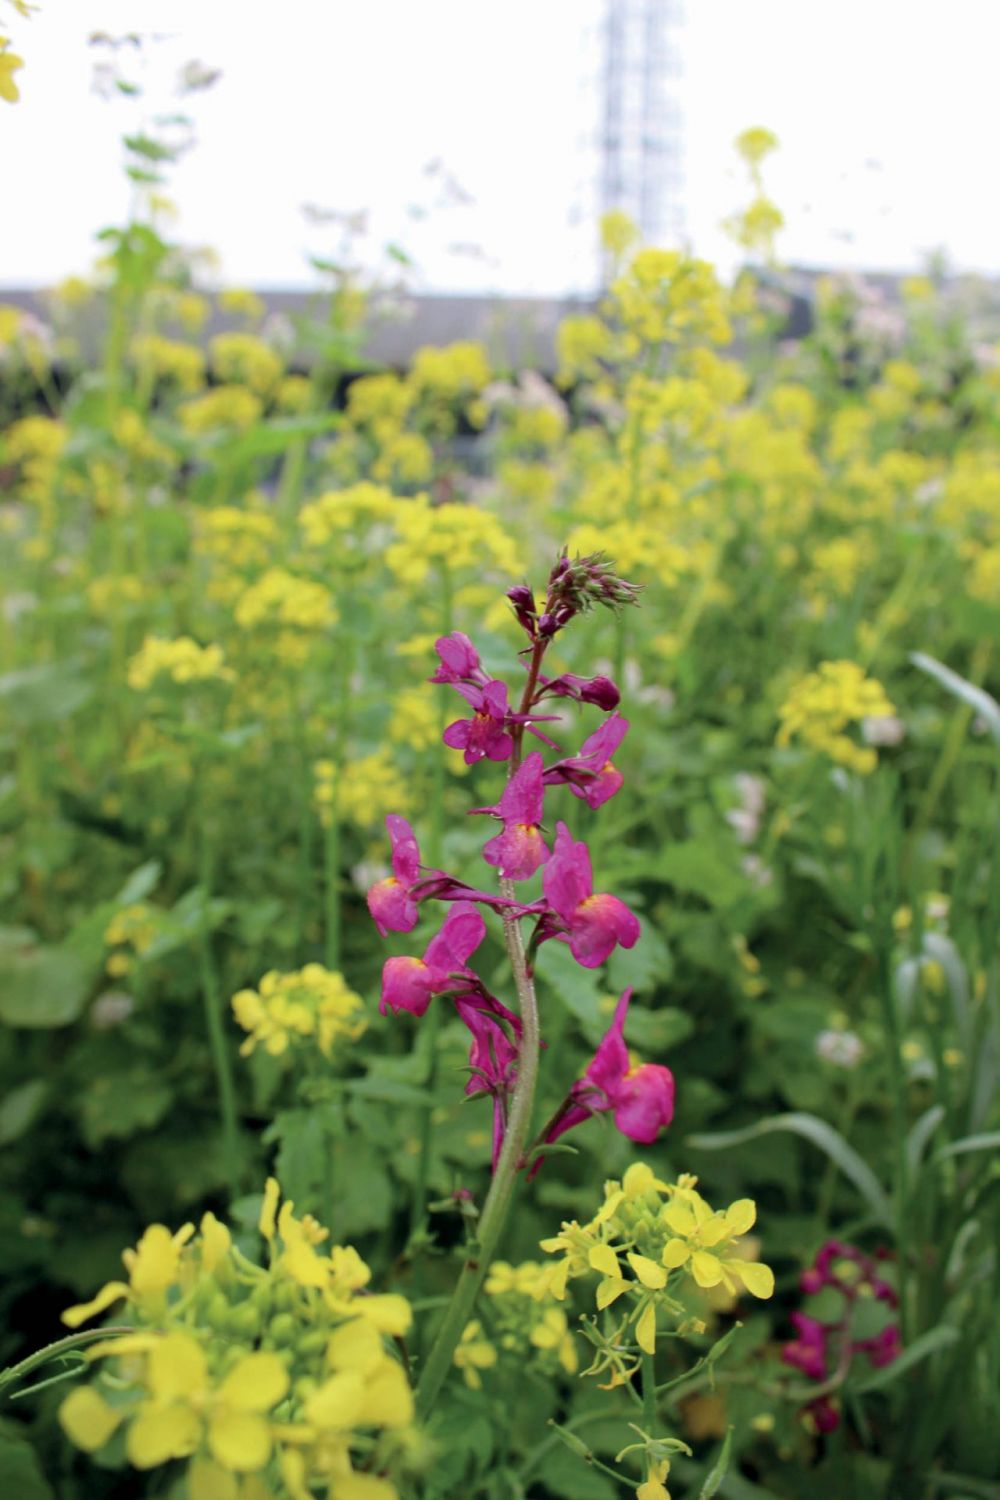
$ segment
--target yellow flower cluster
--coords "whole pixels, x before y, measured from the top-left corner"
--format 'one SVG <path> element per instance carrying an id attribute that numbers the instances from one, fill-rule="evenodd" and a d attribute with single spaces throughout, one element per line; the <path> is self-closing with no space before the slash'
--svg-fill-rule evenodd
<path id="1" fill-rule="evenodd" d="M 209 344 L 214 373 L 223 381 L 243 384 L 260 396 L 267 396 L 279 382 L 284 372 L 284 364 L 279 354 L 263 340 L 249 333 L 227 332 L 215 336 Z"/>
<path id="2" fill-rule="evenodd" d="M 469 1388 L 478 1389 L 482 1383 L 479 1371 L 491 1367 L 503 1358 L 514 1359 L 521 1365 L 528 1361 L 543 1375 L 551 1377 L 560 1370 L 572 1375 L 578 1370 L 578 1356 L 565 1311 L 543 1285 L 545 1270 L 538 1262 L 524 1262 L 516 1266 L 503 1261 L 494 1261 L 483 1288 L 489 1300 L 489 1337 L 478 1320 L 468 1323 L 455 1353 L 454 1362 L 461 1370 Z"/>
<path id="3" fill-rule="evenodd" d="M 247 431 L 255 425 L 262 415 L 263 406 L 259 397 L 242 385 L 228 384 L 219 386 L 194 399 L 183 403 L 178 411 L 179 420 L 186 431 L 193 435 L 208 433 L 223 428 L 232 428 L 241 432 Z"/>
<path id="4" fill-rule="evenodd" d="M 361 998 L 347 986 L 341 974 L 329 971 L 318 963 L 310 963 L 300 970 L 288 973 L 268 972 L 260 981 L 258 989 L 242 989 L 233 996 L 232 1007 L 237 1022 L 249 1034 L 241 1047 L 241 1053 L 248 1056 L 259 1044 L 271 1056 L 282 1056 L 299 1041 L 315 1045 L 326 1059 L 330 1059 L 337 1043 L 357 1040 L 367 1027 Z"/>
<path id="5" fill-rule="evenodd" d="M 321 632 L 332 626 L 338 618 L 330 592 L 320 584 L 292 573 L 283 568 L 271 568 L 245 590 L 235 606 L 235 621 L 243 630 L 270 627 L 309 633 Z"/>
<path id="6" fill-rule="evenodd" d="M 318 760 L 314 766 L 315 783 L 314 799 L 322 826 L 330 827 L 337 816 L 362 828 L 371 828 L 382 824 L 388 812 L 406 812 L 411 804 L 410 788 L 388 750 L 381 750 L 353 760 L 338 770 L 334 762 L 327 759 Z"/>
<path id="7" fill-rule="evenodd" d="M 793 685 L 779 711 L 781 724 L 777 738 L 779 746 L 787 746 L 795 739 L 830 756 L 835 761 L 860 774 L 870 774 L 877 766 L 877 753 L 873 747 L 857 745 L 845 731 L 868 718 L 892 717 L 896 711 L 879 682 L 866 676 L 863 668 L 850 660 L 822 662 L 817 670 L 802 677 Z"/>
<path id="8" fill-rule="evenodd" d="M 86 588 L 87 602 L 97 616 L 109 617 L 141 602 L 146 593 L 139 578 L 133 574 L 108 574 L 92 578 Z"/>
<path id="9" fill-rule="evenodd" d="M 478 343 L 465 341 L 438 348 L 428 346 L 418 350 L 414 357 L 409 377 L 411 388 L 418 395 L 452 403 L 478 395 L 490 382 L 491 372 L 485 349 Z"/>
<path id="10" fill-rule="evenodd" d="M 397 540 L 386 550 L 386 562 L 394 574 L 405 584 L 422 585 L 434 569 L 452 572 L 474 567 L 481 571 L 496 571 L 506 578 L 518 576 L 522 570 L 518 548 L 495 515 L 471 505 L 450 503 L 433 506 L 422 496 L 399 503 L 396 515 Z"/>
<path id="11" fill-rule="evenodd" d="M 157 909 L 145 903 L 136 903 L 117 912 L 105 930 L 104 945 L 116 950 L 108 955 L 105 968 L 110 976 L 121 977 L 130 972 L 133 965 L 134 956 L 142 957 L 151 947 L 159 932 L 159 923 Z"/>
<path id="12" fill-rule="evenodd" d="M 211 680 L 232 680 L 233 674 L 225 665 L 223 650 L 217 645 L 201 646 L 189 636 L 181 636 L 170 640 L 147 635 L 142 646 L 129 661 L 127 672 L 128 685 L 135 691 L 148 691 L 159 677 L 167 677 L 179 686 Z"/>
<path id="13" fill-rule="evenodd" d="M 710 343 L 723 344 L 730 341 L 731 331 L 726 312 L 724 291 L 711 264 L 675 250 L 644 248 L 637 252 L 623 274 L 612 284 L 611 295 L 614 312 L 628 334 L 626 349 L 636 353 L 640 345 L 656 345 L 694 339 L 707 339 Z"/>
<path id="14" fill-rule="evenodd" d="M 387 488 L 366 482 L 340 490 L 327 492 L 302 507 L 298 520 L 307 544 L 311 547 L 323 547 L 332 541 L 336 542 L 339 554 L 345 549 L 349 551 L 357 550 L 367 538 L 368 527 L 389 527 L 405 504 L 415 503 L 398 500 Z"/>
<path id="15" fill-rule="evenodd" d="M 648 1355 L 655 1351 L 658 1313 L 666 1314 L 676 1327 L 685 1309 L 668 1291 L 672 1276 L 679 1271 L 704 1290 L 720 1287 L 734 1296 L 742 1288 L 758 1299 L 773 1295 L 774 1275 L 768 1267 L 748 1257 L 741 1238 L 755 1223 L 756 1209 L 751 1199 L 738 1200 L 724 1211 L 714 1211 L 696 1190 L 697 1178 L 683 1175 L 674 1185 L 660 1181 L 646 1164 L 634 1164 L 621 1180 L 606 1183 L 604 1204 L 590 1224 L 563 1223 L 560 1234 L 542 1242 L 542 1249 L 562 1256 L 541 1275 L 536 1294 L 565 1298 L 568 1280 L 597 1273 L 602 1277 L 596 1290 L 596 1307 L 603 1310 L 625 1296 L 630 1304 L 621 1328 L 633 1324 L 636 1343 Z"/>
<path id="16" fill-rule="evenodd" d="M 417 687 L 400 690 L 394 697 L 392 714 L 389 721 L 389 737 L 396 744 L 407 746 L 419 751 L 429 748 L 440 741 L 441 729 L 441 714 L 440 699 L 434 697 L 428 687 Z"/>
<path id="17" fill-rule="evenodd" d="M 195 523 L 194 548 L 196 553 L 240 570 L 262 565 L 272 556 L 278 534 L 277 522 L 273 515 L 261 509 L 226 505 L 217 505 L 198 513 Z"/>
<path id="18" fill-rule="evenodd" d="M 265 1189 L 259 1227 L 268 1251 L 268 1266 L 259 1266 L 234 1246 L 230 1230 L 210 1213 L 172 1235 L 162 1224 L 149 1226 L 136 1248 L 123 1253 L 129 1281 L 111 1281 L 88 1303 L 68 1309 L 63 1319 L 72 1329 L 124 1299 L 131 1332 L 98 1341 L 86 1350 L 89 1365 L 101 1364 L 93 1383 L 76 1385 L 60 1406 L 60 1422 L 73 1443 L 88 1453 L 99 1453 L 122 1430 L 125 1456 L 136 1469 L 149 1470 L 174 1461 L 187 1461 L 186 1494 L 195 1500 L 311 1500 L 316 1484 L 340 1500 L 399 1500 L 395 1481 L 411 1462 L 413 1401 L 407 1376 L 385 1341 L 406 1334 L 411 1322 L 410 1306 L 401 1295 L 366 1293 L 371 1271 L 350 1245 L 320 1251 L 328 1232 L 309 1216 L 298 1218 L 272 1178 Z"/>
<path id="19" fill-rule="evenodd" d="M 200 348 L 156 333 L 138 336 L 132 343 L 132 354 L 140 369 L 148 371 L 151 376 L 172 383 L 183 393 L 192 394 L 204 386 L 206 373 L 204 356 Z"/>

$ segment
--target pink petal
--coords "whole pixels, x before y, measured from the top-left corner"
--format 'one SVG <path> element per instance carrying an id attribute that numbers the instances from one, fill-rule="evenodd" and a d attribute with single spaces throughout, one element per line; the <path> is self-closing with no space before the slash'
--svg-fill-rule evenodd
<path id="1" fill-rule="evenodd" d="M 381 935 L 385 936 L 388 931 L 407 932 L 415 928 L 418 918 L 418 908 L 407 887 L 394 877 L 388 877 L 374 884 L 367 894 L 367 902 L 370 912 Z"/>
<path id="2" fill-rule="evenodd" d="M 411 826 L 407 820 L 400 815 L 388 814 L 385 819 L 389 834 L 392 850 L 392 866 L 394 873 L 399 880 L 409 885 L 417 880 L 420 868 L 420 857 L 419 846 Z"/>

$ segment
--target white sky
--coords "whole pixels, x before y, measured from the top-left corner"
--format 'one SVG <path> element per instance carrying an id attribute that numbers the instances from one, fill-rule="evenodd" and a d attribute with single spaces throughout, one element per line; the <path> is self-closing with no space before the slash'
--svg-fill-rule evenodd
<path id="1" fill-rule="evenodd" d="M 138 122 L 134 105 L 103 101 L 91 92 L 90 31 L 161 30 L 172 38 L 155 51 L 154 79 L 194 56 L 223 71 L 216 89 L 189 102 L 198 119 L 199 144 L 175 172 L 171 188 L 183 211 L 175 231 L 186 242 L 215 246 L 228 282 L 269 286 L 311 284 L 305 252 L 332 253 L 335 233 L 306 226 L 301 204 L 371 211 L 370 256 L 389 238 L 401 242 L 419 262 L 418 287 L 556 293 L 587 283 L 593 235 L 572 222 L 589 215 L 596 158 L 587 146 L 596 107 L 592 61 L 599 0 L 189 0 L 50 0 L 25 24 L 0 0 L 2 18 L 25 62 L 19 106 L 0 105 L 0 286 L 47 284 L 91 264 L 95 229 L 121 220 L 127 201 L 118 139 Z M 730 143 L 747 125 L 767 125 L 783 142 L 767 171 L 767 185 L 789 224 L 778 246 L 786 262 L 904 269 L 943 246 L 955 267 L 1000 273 L 1000 217 L 996 189 L 1000 123 L 995 76 L 1000 49 L 999 0 L 795 0 L 689 0 L 677 36 L 684 72 L 676 88 L 683 115 L 683 217 L 686 236 L 697 252 L 731 265 L 734 255 L 718 226 L 748 195 Z M 432 207 L 442 187 L 421 169 L 436 157 L 476 200 L 469 206 Z M 448 252 L 455 241 L 482 247 L 478 256 Z M 406 214 L 411 203 L 432 210 L 422 222 Z"/>

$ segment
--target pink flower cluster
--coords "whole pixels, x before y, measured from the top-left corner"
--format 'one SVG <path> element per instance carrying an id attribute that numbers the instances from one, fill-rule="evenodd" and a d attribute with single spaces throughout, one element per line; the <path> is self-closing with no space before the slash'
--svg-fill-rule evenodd
<path id="1" fill-rule="evenodd" d="M 595 889 L 589 849 L 558 821 L 553 838 L 543 821 L 546 794 L 563 786 L 594 810 L 616 794 L 624 780 L 612 761 L 628 730 L 628 721 L 618 713 L 619 691 L 606 676 L 544 678 L 538 668 L 553 633 L 586 604 L 588 591 L 608 590 L 601 567 L 567 575 L 565 558 L 553 572 L 548 599 L 560 607 L 538 616 L 528 589 L 511 589 L 509 597 L 530 641 L 527 681 L 518 710 L 511 709 L 508 685 L 488 675 L 470 638 L 457 631 L 435 642 L 439 665 L 430 681 L 455 688 L 470 712 L 447 726 L 442 737 L 448 746 L 462 750 L 467 765 L 482 761 L 509 762 L 511 772 L 497 804 L 472 810 L 495 819 L 500 828 L 484 845 L 483 858 L 501 877 L 501 894 L 476 889 L 439 870 L 422 868 L 416 835 L 404 817 L 388 816 L 392 873 L 369 890 L 368 905 L 380 933 L 413 931 L 423 902 L 431 898 L 451 903 L 448 916 L 421 956 L 389 957 L 383 966 L 381 1011 L 422 1016 L 435 997 L 450 1001 L 471 1035 L 467 1094 L 488 1094 L 494 1101 L 493 1159 L 495 1168 L 505 1133 L 508 1102 L 517 1080 L 522 1021 L 488 990 L 469 962 L 487 934 L 482 907 L 504 914 L 504 920 L 533 924 L 524 948 L 532 958 L 541 944 L 552 939 L 567 944 L 577 963 L 592 970 L 605 962 L 616 946 L 631 948 L 640 936 L 640 921 L 619 897 Z M 650 1144 L 673 1117 L 674 1081 L 668 1068 L 656 1064 L 632 1065 L 623 1036 L 631 989 L 619 1001 L 610 1030 L 543 1137 L 549 1143 L 593 1114 L 610 1111 L 619 1129 L 633 1140 Z M 568 756 L 536 726 L 552 719 L 538 708 L 556 697 L 599 708 L 608 717 Z M 523 902 L 514 894 L 514 883 L 526 881 L 541 871 L 541 897 Z M 556 753 L 548 766 L 541 750 L 520 754 L 525 733 Z"/>
<path id="2" fill-rule="evenodd" d="M 853 1246 L 836 1240 L 824 1243 L 811 1266 L 800 1275 L 800 1287 L 804 1294 L 815 1295 L 829 1288 L 841 1296 L 840 1317 L 827 1323 L 797 1311 L 791 1317 L 797 1337 L 782 1347 L 782 1362 L 801 1371 L 808 1379 L 831 1388 L 844 1382 L 855 1355 L 865 1355 L 874 1368 L 890 1365 L 902 1352 L 899 1325 L 893 1320 L 872 1336 L 857 1339 L 851 1330 L 858 1299 L 872 1299 L 895 1311 L 899 1302 L 894 1288 L 877 1273 L 878 1261 Z M 840 1424 L 839 1410 L 828 1389 L 806 1405 L 802 1413 L 810 1426 L 819 1433 L 830 1433 Z"/>

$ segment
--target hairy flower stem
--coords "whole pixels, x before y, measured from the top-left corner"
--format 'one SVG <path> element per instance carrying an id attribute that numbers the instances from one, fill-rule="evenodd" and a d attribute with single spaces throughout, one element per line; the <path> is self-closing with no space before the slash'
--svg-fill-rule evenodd
<path id="1" fill-rule="evenodd" d="M 439 1048 L 438 1042 L 441 1020 L 439 1008 L 433 1007 L 427 1017 L 424 1032 L 429 1056 L 427 1083 L 428 1102 L 421 1119 L 419 1153 L 411 1206 L 410 1239 L 419 1235 L 425 1225 L 428 1191 L 427 1186 L 433 1140 L 434 1097 L 438 1076 Z M 441 863 L 442 851 L 446 764 L 440 750 L 434 763 L 431 802 L 430 840 L 427 847 L 428 863 L 436 869 Z M 445 564 L 441 569 L 440 580 L 442 605 L 441 632 L 444 637 L 452 631 L 452 583 L 448 568 Z M 443 701 L 439 710 L 439 732 L 443 736 L 448 716 Z"/>
<path id="2" fill-rule="evenodd" d="M 642 1355 L 641 1372 L 642 1398 L 642 1421 L 646 1434 L 651 1437 L 655 1436 L 655 1429 L 657 1417 L 657 1408 L 655 1370 L 655 1356 L 644 1351 Z M 646 1478 L 649 1479 L 653 1466 L 653 1460 L 647 1457 Z"/>
<path id="3" fill-rule="evenodd" d="M 422 1372 L 416 1391 L 417 1412 L 423 1420 L 427 1417 L 452 1366 L 454 1352 L 467 1323 L 486 1272 L 494 1256 L 510 1208 L 529 1135 L 539 1063 L 540 1029 L 537 1002 L 518 919 L 507 906 L 502 913 L 505 946 L 514 976 L 522 1026 L 516 1082 L 512 1095 L 502 1150 L 480 1217 L 477 1237 L 468 1252 L 454 1292 Z M 527 712 L 534 694 L 547 641 L 537 641 L 534 647 L 520 712 Z M 516 725 L 513 735 L 514 747 L 508 770 L 508 780 L 520 766 L 523 725 Z M 501 878 L 500 891 L 507 901 L 516 901 L 514 882 Z"/>
<path id="4" fill-rule="evenodd" d="M 205 826 L 203 809 L 199 830 L 199 883 L 203 902 L 197 929 L 197 959 L 203 999 L 206 1028 L 216 1079 L 225 1173 L 233 1200 L 239 1195 L 239 1130 L 235 1087 L 223 1017 L 223 1001 L 213 952 L 210 916 L 213 870 L 211 843 Z"/>

